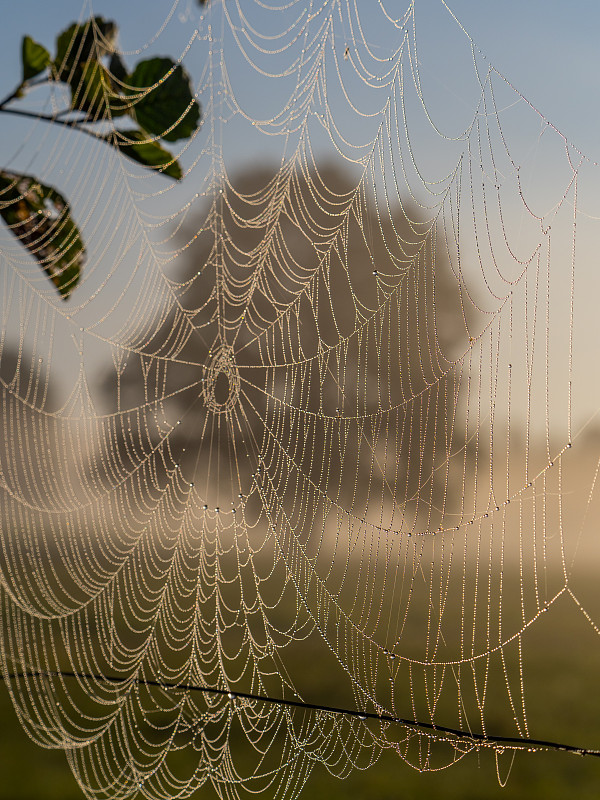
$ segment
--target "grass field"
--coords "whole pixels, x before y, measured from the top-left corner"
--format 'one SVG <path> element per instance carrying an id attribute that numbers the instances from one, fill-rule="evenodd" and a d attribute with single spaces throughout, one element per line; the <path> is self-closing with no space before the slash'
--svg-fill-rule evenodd
<path id="1" fill-rule="evenodd" d="M 537 800 L 564 800 L 571 797 L 580 800 L 597 800 L 600 789 L 600 759 L 553 752 L 539 753 L 517 753 L 513 763 L 509 753 L 502 757 L 498 765 L 501 778 L 508 781 L 503 789 L 499 784 L 493 752 L 482 751 L 441 772 L 419 773 L 401 762 L 394 753 L 384 754 L 376 765 L 369 770 L 353 772 L 349 778 L 342 782 L 331 776 L 320 766 L 315 767 L 304 795 L 312 800 L 324 800 L 334 798 L 356 798 L 362 800 L 416 800 L 423 797 L 457 800 Z M 5 800 L 81 800 L 83 794 L 73 778 L 63 753 L 39 748 L 28 739 L 18 724 L 4 688 L 0 692 L 0 743 L 2 780 L 0 784 L 0 799 Z M 202 789 L 194 797 L 213 800 L 216 796 L 212 790 Z"/>
<path id="2" fill-rule="evenodd" d="M 519 615 L 531 616 L 531 609 L 541 595 L 551 596 L 562 586 L 568 586 L 573 596 L 566 590 L 522 635 L 524 668 L 523 679 L 529 737 L 593 749 L 600 748 L 600 640 L 574 599 L 574 595 L 593 619 L 597 619 L 600 603 L 595 565 L 597 561 L 596 501 L 587 502 L 597 449 L 595 445 L 579 449 L 569 465 L 566 461 L 562 479 L 562 522 L 568 578 L 556 562 L 557 542 L 552 530 L 558 530 L 551 499 L 545 506 L 546 561 L 520 548 L 521 557 L 510 559 L 507 546 L 501 595 L 495 583 L 480 578 L 480 594 L 492 610 L 482 616 L 472 601 L 467 613 L 469 635 L 485 638 L 485 619 L 492 617 L 494 627 L 500 602 L 505 628 L 518 626 Z M 339 781 L 318 764 L 313 770 L 303 795 L 312 800 L 350 797 L 371 800 L 431 798 L 530 800 L 562 800 L 573 797 L 582 800 L 600 798 L 600 758 L 552 751 L 504 753 L 497 758 L 492 750 L 483 748 L 469 754 L 451 767 L 435 772 L 420 772 L 407 764 L 393 751 L 385 751 L 374 766 L 366 770 L 354 770 L 345 781 Z M 28 739 L 17 719 L 5 686 L 0 684 L 0 800 L 75 800 L 83 796 L 61 751 L 43 750 Z M 297 684 L 306 700 L 354 708 L 347 689 L 322 659 L 319 640 L 315 636 L 287 654 L 292 663 L 298 663 Z M 517 671 L 507 680 L 496 662 L 491 663 L 490 688 L 485 707 L 489 735 L 515 735 L 516 731 L 508 709 L 506 687 L 517 688 L 521 677 Z M 415 595 L 415 613 L 407 618 L 403 642 L 406 653 L 423 641 L 422 621 L 427 615 L 427 597 Z M 455 595 L 438 624 L 451 635 L 461 628 L 464 604 Z M 436 720 L 441 725 L 457 726 L 450 692 L 439 703 Z M 535 520 L 534 497 L 525 499 L 516 516 Z M 216 793 L 207 785 L 195 797 L 214 800 Z M 473 706 L 466 669 L 463 691 L 465 700 Z M 193 751 L 181 752 L 193 768 Z M 479 534 L 479 548 L 487 542 L 485 531 Z M 553 494 L 549 478 L 545 488 L 548 498 Z M 498 557 L 488 549 L 488 564 Z M 407 696 L 405 717 L 412 716 Z M 544 565 L 544 571 L 533 571 L 536 563 Z M 401 702 L 396 700 L 396 711 L 400 713 Z"/>
<path id="3" fill-rule="evenodd" d="M 484 749 L 469 754 L 456 764 L 442 771 L 421 773 L 406 764 L 393 752 L 385 752 L 374 766 L 364 771 L 354 771 L 344 782 L 334 778 L 320 765 L 315 766 L 304 794 L 312 800 L 349 797 L 370 800 L 418 799 L 422 797 L 482 800 L 486 798 L 560 800 L 573 797 L 583 800 L 600 797 L 600 758 L 557 752 L 513 753 L 506 751 L 497 759 L 492 751 Z M 592 748 L 600 746 L 600 694 L 597 689 L 600 670 L 600 653 L 595 640 L 574 612 L 574 604 L 565 600 L 524 638 L 526 661 L 525 683 L 531 736 Z M 19 725 L 5 687 L 0 685 L 0 761 L 1 765 L 0 798 L 5 800 L 75 800 L 83 796 L 73 777 L 62 752 L 42 749 L 29 740 Z M 320 682 L 317 668 L 305 682 L 304 693 L 330 700 L 335 690 L 333 681 Z M 195 794 L 197 798 L 215 798 L 214 790 L 206 787 Z"/>

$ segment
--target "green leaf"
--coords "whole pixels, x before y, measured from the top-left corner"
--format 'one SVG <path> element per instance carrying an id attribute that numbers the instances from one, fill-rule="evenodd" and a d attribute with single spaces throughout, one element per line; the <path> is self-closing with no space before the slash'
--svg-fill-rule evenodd
<path id="1" fill-rule="evenodd" d="M 130 100 L 121 96 L 113 91 L 110 73 L 101 63 L 95 60 L 91 60 L 81 64 L 78 71 L 79 79 L 78 84 L 71 83 L 71 92 L 72 96 L 71 108 L 88 113 L 95 121 L 125 115 L 128 111 L 131 104 Z"/>
<path id="2" fill-rule="evenodd" d="M 0 215 L 12 233 L 39 263 L 57 288 L 63 299 L 67 299 L 79 281 L 86 257 L 86 251 L 79 230 L 71 218 L 69 206 L 64 197 L 51 186 L 42 184 L 33 176 L 1 171 L 0 176 Z"/>
<path id="3" fill-rule="evenodd" d="M 189 137 L 198 129 L 200 118 L 200 108 L 193 96 L 189 77 L 181 65 L 177 65 L 169 58 L 156 57 L 138 63 L 124 88 L 125 92 L 130 94 L 134 100 L 133 113 L 140 126 L 153 134 L 170 142 Z"/>
<path id="4" fill-rule="evenodd" d="M 102 17 L 93 17 L 81 24 L 74 23 L 58 35 L 56 43 L 56 55 L 53 63 L 55 79 L 77 85 L 80 78 L 79 72 L 83 63 L 91 60 L 96 61 L 114 50 L 114 43 L 118 29 L 116 23 L 110 20 L 106 20 Z"/>
<path id="5" fill-rule="evenodd" d="M 128 72 L 124 61 L 118 53 L 114 52 L 111 56 L 109 67 L 111 75 L 118 81 L 122 83 L 128 79 Z"/>
<path id="6" fill-rule="evenodd" d="M 51 61 L 49 52 L 41 45 L 36 42 L 29 36 L 24 36 L 22 43 L 23 82 L 27 81 L 44 71 Z"/>
<path id="7" fill-rule="evenodd" d="M 157 170 L 177 180 L 182 179 L 182 171 L 178 162 L 171 153 L 162 147 L 159 142 L 152 140 L 148 134 L 141 130 L 129 130 L 125 131 L 116 131 L 102 138 L 125 155 L 144 166 Z"/>

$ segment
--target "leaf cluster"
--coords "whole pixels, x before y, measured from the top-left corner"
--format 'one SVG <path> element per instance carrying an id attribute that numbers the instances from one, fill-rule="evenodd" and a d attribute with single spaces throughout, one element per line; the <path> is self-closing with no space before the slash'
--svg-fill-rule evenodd
<path id="1" fill-rule="evenodd" d="M 48 80 L 67 84 L 70 91 L 70 110 L 80 122 L 89 123 L 114 120 L 120 117 L 129 117 L 138 127 L 117 130 L 117 136 L 103 136 L 104 140 L 144 166 L 154 168 L 175 179 L 182 178 L 182 171 L 177 161 L 157 140 L 172 142 L 191 137 L 200 125 L 200 107 L 193 94 L 189 77 L 183 67 L 167 57 L 156 57 L 138 62 L 130 73 L 116 47 L 118 28 L 114 21 L 98 16 L 81 23 L 74 23 L 57 36 L 54 59 L 45 48 L 28 37 L 24 37 L 22 50 L 23 81 L 20 88 L 22 94 L 32 79 L 47 71 Z"/>
<path id="2" fill-rule="evenodd" d="M 32 176 L 1 171 L 0 176 L 0 215 L 10 230 L 37 261 L 57 288 L 62 297 L 67 298 L 78 282 L 85 262 L 86 251 L 78 229 L 71 217 L 68 202 L 53 187 L 43 184 Z"/>
<path id="3" fill-rule="evenodd" d="M 40 84 L 63 83 L 69 88 L 69 105 L 52 117 L 36 115 L 41 119 L 72 127 L 95 137 L 139 164 L 177 180 L 182 178 L 183 172 L 177 159 L 159 140 L 171 143 L 191 137 L 198 129 L 201 119 L 200 107 L 194 96 L 189 76 L 182 66 L 168 57 L 155 57 L 140 61 L 130 70 L 116 48 L 118 28 L 114 21 L 95 16 L 81 23 L 74 23 L 57 35 L 54 57 L 45 47 L 26 35 L 22 42 L 22 81 L 13 93 L 0 103 L 0 113 L 14 100 L 24 97 L 29 90 Z M 53 187 L 44 185 L 31 176 L 0 170 L 0 216 L 23 245 L 43 267 L 63 298 L 67 298 L 79 280 L 85 257 L 85 248 L 79 231 L 71 218 L 68 204 Z M 114 122 L 121 119 L 130 122 L 124 127 L 116 127 Z M 20 112 L 11 108 L 9 112 L 35 116 L 32 112 Z M 104 123 L 104 130 L 95 128 L 96 123 Z"/>

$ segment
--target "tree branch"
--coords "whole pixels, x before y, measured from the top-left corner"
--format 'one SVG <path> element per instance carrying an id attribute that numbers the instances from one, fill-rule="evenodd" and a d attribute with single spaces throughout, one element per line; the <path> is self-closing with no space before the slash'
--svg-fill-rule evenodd
<path id="1" fill-rule="evenodd" d="M 0 102 L 0 113 L 9 114 L 51 123 L 75 129 L 79 131 L 87 134 L 97 139 L 103 139 L 102 135 L 90 129 L 83 126 L 82 123 L 89 121 L 88 118 L 77 120 L 65 120 L 60 118 L 56 115 L 49 115 L 36 112 L 28 111 L 24 109 L 4 108 Z"/>
<path id="2" fill-rule="evenodd" d="M 17 86 L 13 92 L 8 95 L 2 100 L 0 102 L 0 110 L 4 110 L 4 106 L 13 100 L 19 98 L 28 89 L 43 85 L 50 82 L 50 78 L 46 75 L 41 78 L 36 80 L 25 81 Z"/>
<path id="3" fill-rule="evenodd" d="M 21 96 L 24 84 L 20 84 L 14 91 L 3 99 L 0 103 L 0 110 L 4 110 L 4 106 L 13 100 Z"/>

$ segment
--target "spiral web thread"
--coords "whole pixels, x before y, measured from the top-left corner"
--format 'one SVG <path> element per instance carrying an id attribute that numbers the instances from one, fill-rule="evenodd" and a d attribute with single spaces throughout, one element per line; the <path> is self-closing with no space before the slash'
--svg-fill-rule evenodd
<path id="1" fill-rule="evenodd" d="M 222 798 L 253 793 L 297 797 L 317 761 L 339 777 L 374 763 L 385 748 L 420 770 L 440 769 L 505 737 L 561 736 L 560 718 L 548 726 L 538 682 L 527 670 L 541 644 L 570 625 L 590 652 L 598 652 L 598 607 L 587 579 L 594 549 L 586 520 L 594 504 L 595 460 L 575 391 L 579 380 L 573 346 L 578 286 L 586 287 L 585 238 L 597 226 L 590 189 L 598 167 L 578 152 L 490 66 L 441 2 L 440 9 L 464 59 L 460 81 L 472 104 L 444 126 L 444 100 L 426 82 L 419 51 L 419 2 L 397 18 L 397 3 L 315 0 L 278 4 L 232 1 L 199 8 L 176 2 L 143 52 L 155 52 L 173 30 L 203 109 L 203 126 L 178 155 L 187 173 L 177 186 L 144 171 L 76 131 L 32 124 L 17 157 L 69 196 L 89 252 L 83 279 L 68 304 L 60 302 L 44 275 L 8 233 L 2 234 L 1 449 L 2 582 L 1 649 L 4 678 L 21 723 L 41 746 L 62 748 L 88 797 L 184 797 L 208 782 Z M 236 692 L 350 708 L 463 730 L 474 737 L 238 698 Z M 536 172 L 536 158 L 546 146 L 553 176 Z M 212 687 L 226 694 L 194 693 L 192 686 Z M 49 94 L 39 107 L 51 112 L 55 98 Z M 594 731 L 580 707 L 581 730 Z"/>

